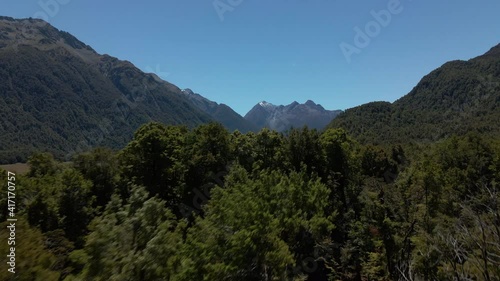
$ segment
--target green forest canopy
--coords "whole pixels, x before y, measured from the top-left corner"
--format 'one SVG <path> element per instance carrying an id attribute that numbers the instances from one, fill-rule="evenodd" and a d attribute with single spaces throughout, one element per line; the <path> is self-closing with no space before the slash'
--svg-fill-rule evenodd
<path id="1" fill-rule="evenodd" d="M 302 128 L 283 134 L 265 129 L 257 133 L 227 132 L 220 124 L 212 123 L 193 128 L 149 123 L 137 130 L 132 141 L 120 152 L 101 147 L 75 156 L 71 163 L 59 163 L 48 153 L 31 155 L 29 174 L 17 176 L 17 196 L 19 259 L 15 280 L 451 280 L 500 280 L 500 249 L 499 212 L 500 146 L 498 141 L 475 134 L 449 138 L 434 144 L 401 146 L 397 145 L 376 146 L 359 144 L 342 129 L 329 129 L 323 132 Z M 1 280 L 14 280 L 12 274 L 4 270 L 0 274 Z M 0 208 L 7 209 L 6 197 L 2 192 Z M 7 172 L 1 171 L 0 180 L 5 187 Z M 5 254 L 8 244 L 0 242 L 0 251 Z M 0 220 L 4 229 L 6 218 L 2 211 Z M 0 240 L 5 241 L 7 232 L 0 232 Z M 0 263 L 5 264 L 7 258 L 3 254 Z"/>

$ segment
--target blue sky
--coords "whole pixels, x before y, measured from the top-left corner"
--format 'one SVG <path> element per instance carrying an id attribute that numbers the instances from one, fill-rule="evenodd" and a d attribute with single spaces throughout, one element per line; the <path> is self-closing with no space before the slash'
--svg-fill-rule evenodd
<path id="1" fill-rule="evenodd" d="M 243 115 L 258 102 L 264 100 L 276 104 L 288 104 L 295 100 L 301 103 L 311 99 L 329 109 L 345 109 L 372 101 L 393 101 L 408 93 L 423 76 L 447 61 L 459 59 L 466 60 L 484 53 L 500 42 L 500 0 L 467 1 L 463 0 L 370 0 L 202 0 L 126 1 L 108 0 L 104 1 L 86 0 L 1 0 L 0 14 L 17 18 L 42 17 L 58 28 L 71 33 L 100 53 L 105 53 L 131 62 L 144 71 L 157 73 L 166 80 L 182 88 L 189 88 L 212 100 L 229 105 Z"/>

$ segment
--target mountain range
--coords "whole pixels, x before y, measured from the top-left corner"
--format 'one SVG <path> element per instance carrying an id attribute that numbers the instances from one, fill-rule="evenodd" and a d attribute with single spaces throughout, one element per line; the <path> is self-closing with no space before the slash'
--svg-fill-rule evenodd
<path id="1" fill-rule="evenodd" d="M 316 129 L 322 129 L 342 111 L 340 110 L 326 110 L 320 105 L 308 100 L 303 105 L 295 101 L 287 106 L 279 105 L 279 106 L 263 101 L 255 105 L 244 117 L 247 120 L 254 124 L 259 128 L 265 128 L 263 127 L 282 132 L 288 130 L 291 128 L 299 128 L 305 126 Z"/>
<path id="2" fill-rule="evenodd" d="M 147 122 L 155 121 L 167 124 L 182 124 L 192 127 L 212 121 L 220 122 L 229 130 L 248 132 L 268 128 L 281 132 L 306 125 L 311 128 L 342 128 L 361 142 L 378 144 L 414 141 L 419 142 L 432 142 L 454 134 L 465 134 L 472 131 L 495 137 L 500 136 L 500 109 L 500 44 L 483 55 L 467 61 L 453 61 L 445 64 L 424 77 L 411 92 L 394 102 L 373 102 L 343 111 L 326 109 L 310 100 L 302 104 L 294 102 L 288 105 L 276 105 L 263 101 L 257 104 L 243 117 L 226 105 L 211 101 L 187 88 L 183 90 L 151 73 L 145 73 L 129 62 L 121 60 L 106 54 L 102 55 L 67 32 L 61 31 L 41 20 L 0 17 L 0 133 L 2 137 L 0 144 L 0 162 L 7 163 L 24 161 L 35 151 L 47 151 L 59 158 L 68 158 L 75 153 L 97 146 L 120 148 L 128 142 L 137 128 Z"/>
<path id="3" fill-rule="evenodd" d="M 226 105 L 211 101 L 189 89 L 182 90 L 173 84 L 162 80 L 153 73 L 145 73 L 129 62 L 107 55 L 102 55 L 67 32 L 61 31 L 40 19 L 16 19 L 8 17 L 0 17 L 0 131 L 2 138 L 0 145 L 0 162 L 12 162 L 23 161 L 35 151 L 48 151 L 60 158 L 67 158 L 76 152 L 83 151 L 96 146 L 107 146 L 119 149 L 130 140 L 134 131 L 141 125 L 147 122 L 155 121 L 167 124 L 184 124 L 191 127 L 213 121 L 221 122 L 229 131 L 238 130 L 242 132 L 257 131 L 263 127 L 243 117 Z M 307 110 L 298 113 L 306 114 Z"/>

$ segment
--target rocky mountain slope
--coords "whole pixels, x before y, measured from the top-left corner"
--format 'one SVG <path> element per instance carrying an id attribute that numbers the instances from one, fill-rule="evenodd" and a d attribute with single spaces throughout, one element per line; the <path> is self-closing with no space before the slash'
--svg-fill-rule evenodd
<path id="1" fill-rule="evenodd" d="M 320 105 L 308 100 L 305 104 L 300 104 L 295 101 L 287 106 L 279 105 L 279 106 L 263 101 L 254 106 L 245 116 L 244 118 L 256 125 L 259 129 L 264 127 L 279 131 L 285 131 L 293 127 L 297 129 L 306 125 L 310 128 L 322 129 L 342 111 L 340 110 L 326 110 Z"/>

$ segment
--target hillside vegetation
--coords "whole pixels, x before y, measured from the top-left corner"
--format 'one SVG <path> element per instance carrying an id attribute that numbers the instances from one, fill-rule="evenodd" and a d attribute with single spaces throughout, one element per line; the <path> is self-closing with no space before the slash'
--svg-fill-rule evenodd
<path id="1" fill-rule="evenodd" d="M 464 135 L 471 131 L 487 136 L 500 138 L 500 44 L 482 56 L 466 61 L 457 61 L 449 62 L 424 77 L 410 93 L 391 104 L 387 102 L 376 102 L 363 105 L 347 110 L 336 118 L 329 124 L 329 128 L 344 128 L 354 137 L 364 143 L 370 143 L 381 144 L 386 143 L 431 142 L 452 136 L 453 134 Z"/>
<path id="2" fill-rule="evenodd" d="M 168 124 L 182 124 L 193 126 L 213 120 L 210 116 L 195 107 L 182 94 L 179 88 L 162 80 L 151 74 L 145 74 L 130 63 L 105 55 L 99 55 L 90 48 L 67 33 L 60 31 L 40 20 L 19 20 L 0 18 L 0 104 L 0 131 L 2 138 L 0 145 L 0 162 L 9 163 L 24 161 L 33 153 L 39 151 L 51 152 L 59 158 L 68 158 L 74 153 L 84 151 L 99 145 L 121 149 L 131 138 L 135 130 L 145 122 L 156 121 Z"/>

